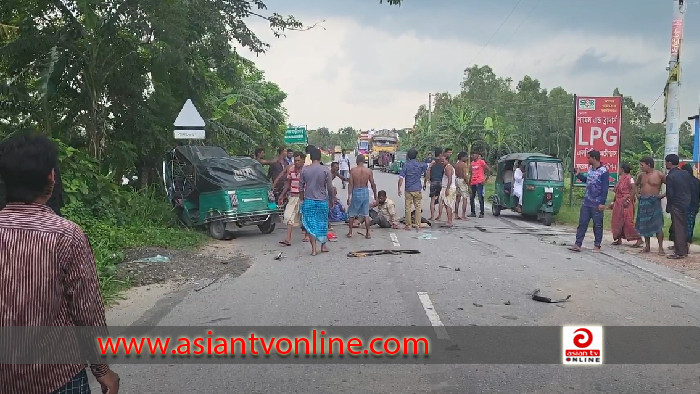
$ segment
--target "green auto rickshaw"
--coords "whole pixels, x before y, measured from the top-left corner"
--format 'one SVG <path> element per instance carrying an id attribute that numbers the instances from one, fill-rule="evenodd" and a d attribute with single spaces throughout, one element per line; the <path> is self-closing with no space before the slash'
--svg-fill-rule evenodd
<path id="1" fill-rule="evenodd" d="M 499 216 L 502 210 L 507 209 L 513 210 L 529 217 L 535 217 L 547 226 L 552 224 L 553 216 L 557 215 L 562 205 L 564 190 L 564 184 L 562 160 L 551 156 L 537 153 L 515 153 L 504 156 L 499 159 L 495 184 L 495 194 L 489 198 L 494 216 Z M 519 167 L 523 175 L 522 200 L 519 205 L 515 187 L 515 173 Z"/>
<path id="2" fill-rule="evenodd" d="M 189 227 L 205 226 L 212 237 L 220 240 L 225 238 L 226 232 L 234 226 L 241 228 L 245 226 L 257 225 L 262 233 L 268 234 L 274 231 L 276 221 L 283 212 L 277 205 L 270 182 L 267 178 L 260 163 L 248 157 L 230 157 L 223 148 L 212 146 L 179 146 L 168 152 L 163 162 L 163 178 L 168 198 L 182 224 Z"/>
<path id="3" fill-rule="evenodd" d="M 400 173 L 406 161 L 407 156 L 407 152 L 403 151 L 398 151 L 400 152 L 396 152 L 394 156 L 394 160 L 390 163 L 388 172 L 396 174 Z"/>

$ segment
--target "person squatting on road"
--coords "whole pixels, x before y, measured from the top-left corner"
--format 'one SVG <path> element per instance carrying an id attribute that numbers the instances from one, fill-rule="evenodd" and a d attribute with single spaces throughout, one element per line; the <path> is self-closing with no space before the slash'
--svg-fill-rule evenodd
<path id="1" fill-rule="evenodd" d="M 453 208 L 455 204 L 456 192 L 456 183 L 455 170 L 449 162 L 446 156 L 442 155 L 441 159 L 444 166 L 444 174 L 442 180 L 442 190 L 440 196 L 440 202 L 441 206 L 444 205 L 447 213 L 447 223 L 441 227 L 453 227 Z"/>
<path id="2" fill-rule="evenodd" d="M 397 229 L 399 225 L 394 201 L 388 199 L 385 190 L 380 190 L 377 194 L 378 199 L 370 204 L 370 208 L 369 215 L 371 219 L 370 225 L 379 225 L 380 228 L 392 228 Z"/>
<path id="3" fill-rule="evenodd" d="M 439 203 L 439 198 L 442 188 L 442 179 L 444 172 L 444 165 L 439 158 L 442 154 L 442 149 L 436 149 L 434 159 L 429 166 L 424 181 L 423 190 L 425 190 L 427 182 L 430 182 L 429 196 L 430 198 L 430 211 L 431 213 L 430 220 L 434 220 L 436 218 L 435 213 L 435 206 L 438 201 Z M 438 210 L 438 217 L 441 217 L 442 211 L 441 205 Z"/>
<path id="4" fill-rule="evenodd" d="M 372 171 L 364 166 L 365 162 L 365 155 L 358 155 L 356 161 L 357 166 L 350 170 L 349 186 L 348 193 L 348 202 L 349 232 L 346 237 L 353 237 L 353 226 L 356 218 L 360 219 L 360 221 L 364 220 L 366 230 L 365 239 L 371 239 L 370 228 L 370 221 L 369 212 L 370 198 L 368 185 L 370 185 L 373 191 L 373 195 L 375 202 L 377 199 L 377 190 Z"/>
<path id="5" fill-rule="evenodd" d="M 282 206 L 285 198 L 289 192 L 286 204 L 283 219 L 287 227 L 287 237 L 279 243 L 287 246 L 291 246 L 291 241 L 293 228 L 300 226 L 300 186 L 301 174 L 304 167 L 305 155 L 301 152 L 294 152 L 294 165 L 290 166 L 286 169 L 286 181 L 278 201 L 278 205 Z"/>
<path id="6" fill-rule="evenodd" d="M 638 201 L 639 200 L 635 225 L 635 229 L 645 241 L 644 253 L 649 253 L 651 249 L 650 240 L 651 237 L 657 237 L 659 247 L 658 252 L 660 255 L 664 255 L 663 244 L 664 235 L 663 231 L 664 223 L 663 211 L 661 201 L 664 197 L 661 193 L 662 186 L 666 181 L 666 176 L 660 171 L 654 169 L 654 160 L 650 157 L 645 157 L 640 160 L 640 166 L 641 172 L 638 177 L 637 186 Z"/>
<path id="7" fill-rule="evenodd" d="M 609 184 L 609 171 L 600 161 L 600 151 L 592 150 L 587 153 L 589 166 L 587 175 L 581 174 L 579 168 L 575 169 L 577 178 L 584 183 L 586 183 L 586 188 L 580 212 L 575 244 L 569 249 L 580 253 L 582 244 L 588 228 L 591 218 L 593 220 L 594 242 L 594 251 L 598 252 L 600 251 L 603 235 L 603 219 Z"/>
<path id="8" fill-rule="evenodd" d="M 667 211 L 671 216 L 671 224 L 674 234 L 674 253 L 667 258 L 672 259 L 681 259 L 686 257 L 688 253 L 687 232 L 687 221 L 688 211 L 691 205 L 691 198 L 692 176 L 678 167 L 680 160 L 677 154 L 668 154 L 665 159 L 665 166 L 669 170 L 666 179 L 666 185 Z"/>
<path id="9" fill-rule="evenodd" d="M 479 218 L 483 218 L 485 209 L 484 202 L 485 183 L 487 182 L 488 178 L 485 173 L 486 170 L 491 174 L 491 169 L 483 159 L 479 153 L 472 153 L 471 172 L 471 198 L 470 203 L 471 213 L 468 217 L 476 217 L 475 198 L 478 196 L 480 208 Z"/>
<path id="10" fill-rule="evenodd" d="M 58 155 L 56 145 L 45 136 L 16 135 L 0 143 L 0 175 L 5 185 L 7 205 L 0 211 L 0 243 L 5 250 L 0 251 L 0 307 L 0 327 L 19 326 L 42 326 L 46 327 L 77 326 L 106 327 L 104 306 L 100 293 L 95 260 L 87 237 L 76 224 L 55 214 L 46 204 L 53 192 Z M 63 392 L 81 394 L 90 392 L 86 364 L 50 364 L 18 365 L 0 364 L 0 391 L 10 393 L 40 393 Z M 105 393 L 118 394 L 120 377 L 105 364 L 91 364 L 90 369 Z"/>
<path id="11" fill-rule="evenodd" d="M 410 230 L 412 226 L 411 213 L 411 206 L 415 207 L 416 228 L 420 229 L 422 215 L 421 204 L 422 199 L 421 184 L 421 178 L 426 171 L 427 167 L 427 163 L 420 162 L 416 161 L 418 153 L 416 149 L 410 149 L 407 153 L 407 160 L 400 172 L 398 183 L 398 196 L 402 197 L 402 187 L 405 181 L 405 230 Z"/>
<path id="12" fill-rule="evenodd" d="M 470 196 L 468 173 L 468 164 L 467 164 L 469 157 L 466 152 L 460 152 L 458 155 L 458 160 L 454 167 L 456 180 L 456 200 L 454 210 L 455 219 L 460 220 L 467 220 L 466 210 Z M 460 202 L 462 202 L 462 213 L 460 217 L 459 210 Z"/>
<path id="13" fill-rule="evenodd" d="M 614 189 L 615 196 L 613 202 L 609 207 L 612 211 L 612 233 L 614 241 L 611 245 L 621 245 L 623 239 L 630 241 L 637 241 L 632 247 L 640 247 L 642 244 L 642 239 L 635 229 L 634 223 L 636 196 L 636 185 L 630 173 L 630 168 L 628 164 L 622 164 L 620 168 L 618 181 Z"/>
<path id="14" fill-rule="evenodd" d="M 302 222 L 307 232 L 311 236 L 310 240 L 312 252 L 312 256 L 317 255 L 317 241 L 321 243 L 321 252 L 328 252 L 326 244 L 328 240 L 328 224 L 330 201 L 333 196 L 331 178 L 331 173 L 328 167 L 321 165 L 321 151 L 316 148 L 312 148 L 310 155 L 312 164 L 304 168 L 301 175 L 300 186 L 300 198 L 302 201 Z"/>

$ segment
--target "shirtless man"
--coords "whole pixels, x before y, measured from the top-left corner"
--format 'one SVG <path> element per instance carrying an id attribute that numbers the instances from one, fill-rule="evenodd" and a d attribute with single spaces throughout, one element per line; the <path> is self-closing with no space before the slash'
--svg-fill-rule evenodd
<path id="1" fill-rule="evenodd" d="M 348 237 L 352 237 L 355 218 L 359 218 L 365 222 L 366 233 L 365 238 L 370 240 L 370 227 L 369 206 L 370 204 L 368 182 L 373 191 L 374 200 L 377 201 L 377 190 L 372 171 L 364 166 L 365 162 L 365 155 L 358 155 L 356 160 L 357 166 L 350 170 L 348 196 L 348 207 L 349 229 Z"/>
<path id="2" fill-rule="evenodd" d="M 454 210 L 454 215 L 456 220 L 468 220 L 466 212 L 470 193 L 469 187 L 468 170 L 469 168 L 467 163 L 469 158 L 468 154 L 465 152 L 460 152 L 458 156 L 458 160 L 454 167 L 456 178 L 456 198 Z M 464 198 L 461 218 L 459 214 L 459 207 L 462 197 Z"/>
<path id="3" fill-rule="evenodd" d="M 660 195 L 661 188 L 666 179 L 665 175 L 661 172 L 654 169 L 654 160 L 650 157 L 645 157 L 640 160 L 640 167 L 642 171 L 637 180 L 637 184 L 639 197 L 639 202 L 635 227 L 636 231 L 645 239 L 645 246 L 644 253 L 649 253 L 651 249 L 650 242 L 650 238 L 655 235 L 657 238 L 659 246 L 659 254 L 664 256 L 663 243 L 664 233 L 663 235 L 664 219 L 661 204 L 661 199 L 665 198 L 665 195 Z"/>

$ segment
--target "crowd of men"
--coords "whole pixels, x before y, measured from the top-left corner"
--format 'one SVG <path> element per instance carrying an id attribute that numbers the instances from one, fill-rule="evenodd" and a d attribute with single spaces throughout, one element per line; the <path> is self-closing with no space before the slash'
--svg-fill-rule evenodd
<path id="1" fill-rule="evenodd" d="M 347 237 L 353 237 L 356 228 L 364 226 L 364 238 L 371 239 L 371 226 L 396 229 L 400 227 L 394 201 L 388 198 L 385 190 L 378 190 L 372 170 L 366 167 L 366 158 L 362 155 L 357 155 L 354 168 L 345 149 L 328 168 L 321 161 L 321 150 L 309 144 L 303 152 L 289 150 L 280 146 L 275 160 L 264 160 L 264 149 L 256 149 L 254 158 L 262 164 L 269 166 L 268 174 L 279 205 L 285 207 L 283 222 L 287 227 L 287 235 L 279 244 L 291 246 L 294 228 L 300 227 L 303 235 L 302 242 L 311 242 L 312 256 L 320 252 L 317 243 L 321 244 L 320 253 L 328 251 L 326 242 L 336 240 L 328 220 L 345 221 L 348 226 Z M 445 210 L 448 219 L 442 227 L 452 228 L 455 220 L 465 220 L 469 217 L 477 217 L 475 201 L 479 201 L 479 217 L 484 218 L 484 186 L 491 170 L 477 152 L 469 156 L 465 151 L 459 154 L 455 163 L 451 161 L 452 149 L 437 149 L 431 160 L 417 161 L 417 150 L 411 149 L 407 154 L 407 160 L 399 175 L 398 192 L 399 196 L 405 195 L 406 208 L 403 227 L 408 230 L 414 227 L 420 229 L 422 222 L 441 221 Z M 337 197 L 337 189 L 331 184 L 335 178 L 339 178 L 344 189 L 348 187 L 347 212 Z M 422 215 L 422 191 L 428 188 L 430 182 L 430 218 L 426 220 Z M 471 214 L 467 215 L 467 200 L 470 204 Z"/>
<path id="2" fill-rule="evenodd" d="M 632 170 L 628 164 L 621 164 L 619 172 L 619 178 L 614 190 L 615 196 L 613 203 L 606 205 L 610 176 L 607 167 L 602 165 L 600 152 L 593 150 L 588 152 L 589 167 L 585 175 L 577 168 L 576 177 L 587 185 L 580 212 L 575 244 L 570 249 L 579 253 L 588 227 L 593 220 L 594 244 L 594 252 L 600 252 L 602 243 L 604 211 L 610 208 L 613 212 L 612 223 L 613 245 L 621 245 L 623 240 L 635 242 L 634 247 L 644 247 L 643 252 L 647 253 L 651 252 L 651 238 L 656 236 L 658 243 L 658 254 L 664 255 L 663 243 L 664 237 L 664 215 L 661 201 L 666 198 L 666 212 L 670 214 L 671 222 L 669 237 L 673 244 L 669 249 L 674 251 L 668 259 L 683 259 L 688 255 L 700 203 L 700 180 L 694 176 L 692 165 L 686 164 L 681 168 L 679 156 L 674 154 L 666 155 L 665 160 L 666 174 L 655 169 L 652 157 L 640 158 L 640 172 L 636 182 L 630 174 Z M 662 194 L 662 187 L 665 183 L 666 191 Z M 636 218 L 634 214 L 638 199 Z"/>

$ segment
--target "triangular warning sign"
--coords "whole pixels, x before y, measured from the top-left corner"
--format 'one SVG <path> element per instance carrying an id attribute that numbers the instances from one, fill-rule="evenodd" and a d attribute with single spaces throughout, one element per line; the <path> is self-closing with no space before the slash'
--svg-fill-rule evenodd
<path id="1" fill-rule="evenodd" d="M 205 122 L 190 99 L 188 99 L 184 105 L 178 116 L 175 121 L 174 126 L 179 127 L 194 127 L 201 128 L 205 127 Z"/>

